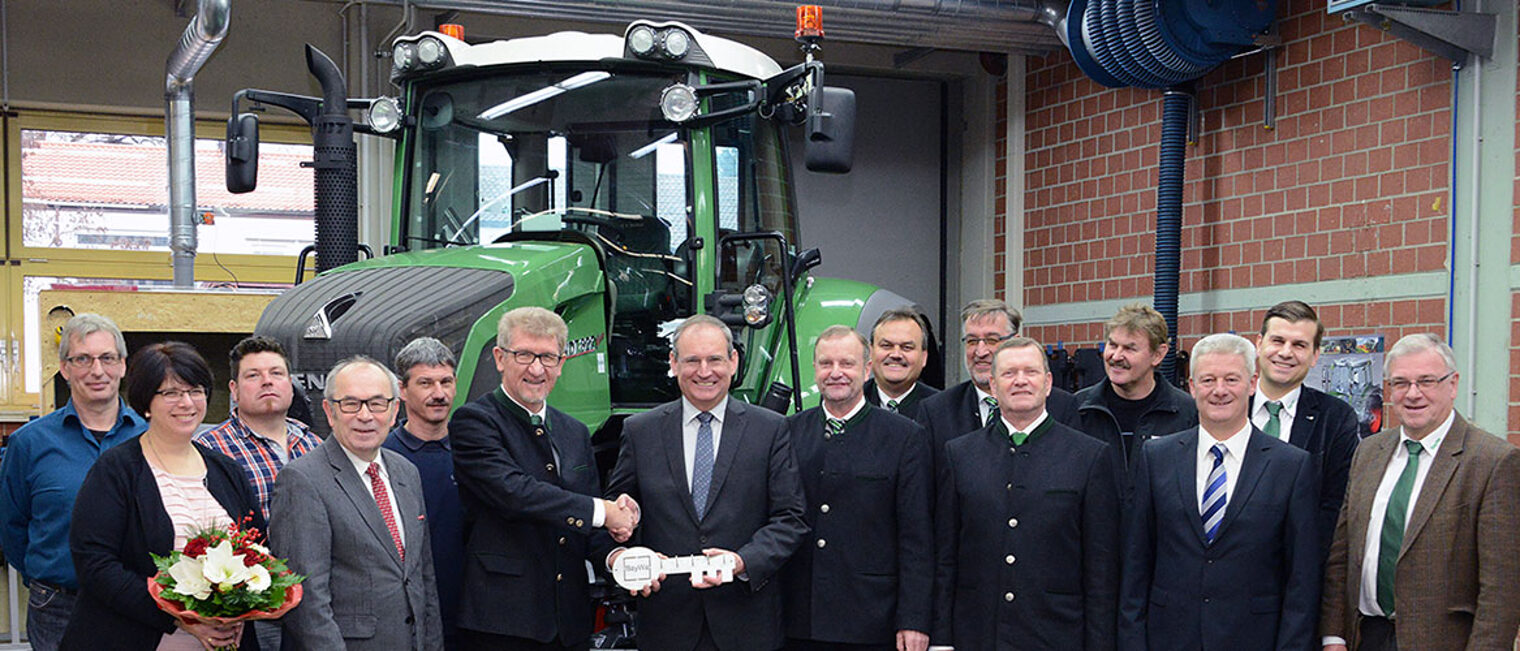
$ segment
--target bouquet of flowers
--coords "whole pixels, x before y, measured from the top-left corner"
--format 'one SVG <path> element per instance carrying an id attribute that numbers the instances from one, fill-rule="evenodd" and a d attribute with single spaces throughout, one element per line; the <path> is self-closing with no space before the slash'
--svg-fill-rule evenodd
<path id="1" fill-rule="evenodd" d="M 246 527 L 247 519 L 223 529 L 212 528 L 198 532 L 188 540 L 183 551 L 175 551 L 167 556 L 152 555 L 159 573 L 147 580 L 150 595 L 161 609 L 182 620 L 229 624 L 241 621 L 276 619 L 300 603 L 304 577 L 290 572 L 284 560 L 273 557 L 267 548 L 256 542 L 261 534 L 257 528 Z"/>

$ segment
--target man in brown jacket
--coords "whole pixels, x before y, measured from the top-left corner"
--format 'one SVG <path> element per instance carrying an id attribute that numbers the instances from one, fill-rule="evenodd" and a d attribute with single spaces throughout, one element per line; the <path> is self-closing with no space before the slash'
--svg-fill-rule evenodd
<path id="1" fill-rule="evenodd" d="M 1368 438 L 1357 448 L 1326 568 L 1321 621 L 1324 648 L 1373 650 L 1513 649 L 1520 626 L 1520 492 L 1520 450 L 1468 423 L 1453 411 L 1459 377 L 1451 348 L 1432 334 L 1414 334 L 1399 340 L 1386 354 L 1387 403 L 1398 411 L 1401 427 Z"/>

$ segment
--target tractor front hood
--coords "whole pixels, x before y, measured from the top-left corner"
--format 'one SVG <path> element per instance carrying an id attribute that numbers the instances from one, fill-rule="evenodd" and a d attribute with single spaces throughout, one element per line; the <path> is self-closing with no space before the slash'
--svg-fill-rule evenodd
<path id="1" fill-rule="evenodd" d="M 254 331 L 280 340 L 291 357 L 293 378 L 315 399 L 324 388 L 327 371 L 338 361 L 357 354 L 367 355 L 389 365 L 400 348 L 417 337 L 432 336 L 446 344 L 463 362 L 465 342 L 479 319 L 507 301 L 550 308 L 583 294 L 603 292 L 605 280 L 598 256 L 591 246 L 577 243 L 521 241 L 494 245 L 462 247 L 396 254 L 346 265 L 286 291 L 266 307 Z"/>

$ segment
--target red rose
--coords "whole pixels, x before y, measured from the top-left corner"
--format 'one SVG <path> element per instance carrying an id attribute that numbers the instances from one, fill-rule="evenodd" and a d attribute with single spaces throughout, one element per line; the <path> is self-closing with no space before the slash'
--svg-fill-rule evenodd
<path id="1" fill-rule="evenodd" d="M 183 553 L 191 557 L 199 557 L 204 555 L 209 545 L 206 539 L 197 537 L 187 542 Z"/>

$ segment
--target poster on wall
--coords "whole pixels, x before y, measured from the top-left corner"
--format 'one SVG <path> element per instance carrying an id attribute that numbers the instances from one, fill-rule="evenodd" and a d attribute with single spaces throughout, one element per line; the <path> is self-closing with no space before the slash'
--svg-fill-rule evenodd
<path id="1" fill-rule="evenodd" d="M 1346 401 L 1352 406 L 1358 416 L 1360 435 L 1363 439 L 1381 431 L 1383 418 L 1383 397 L 1382 392 L 1384 348 L 1384 337 L 1375 335 L 1328 338 L 1324 340 L 1319 359 L 1306 378 L 1304 384 Z"/>

